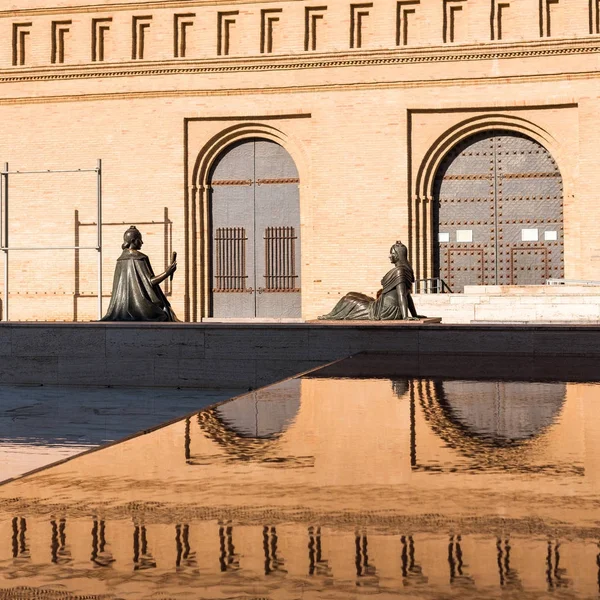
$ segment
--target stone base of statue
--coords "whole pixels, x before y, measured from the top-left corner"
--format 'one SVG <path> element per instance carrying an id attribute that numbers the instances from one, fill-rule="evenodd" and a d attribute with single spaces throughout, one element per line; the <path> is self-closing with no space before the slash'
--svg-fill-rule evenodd
<path id="1" fill-rule="evenodd" d="M 442 317 L 423 317 L 409 320 L 368 320 L 364 319 L 354 320 L 330 320 L 321 318 L 308 321 L 310 323 L 316 323 L 330 325 L 344 326 L 346 327 L 354 325 L 359 326 L 412 326 L 428 324 L 438 324 L 442 322 Z"/>

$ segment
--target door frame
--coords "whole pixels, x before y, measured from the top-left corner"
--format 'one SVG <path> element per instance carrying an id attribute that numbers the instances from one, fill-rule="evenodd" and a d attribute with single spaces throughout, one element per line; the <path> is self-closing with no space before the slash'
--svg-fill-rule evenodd
<path id="1" fill-rule="evenodd" d="M 218 158 L 230 145 L 247 139 L 260 138 L 277 143 L 286 150 L 294 161 L 299 174 L 300 234 L 301 238 L 306 211 L 304 208 L 310 184 L 309 179 L 308 158 L 302 144 L 292 135 L 270 124 L 258 121 L 259 117 L 244 118 L 198 118 L 185 120 L 185 143 L 186 155 L 185 184 L 185 227 L 186 233 L 185 244 L 186 260 L 185 287 L 185 320 L 195 322 L 209 317 L 211 309 L 211 239 L 210 198 L 209 181 L 212 168 Z M 198 121 L 213 121 L 218 127 L 218 131 L 211 137 L 203 134 L 201 143 L 194 148 L 190 147 L 190 123 Z M 294 114 L 292 115 L 268 116 L 260 117 L 262 121 L 281 121 L 310 118 L 311 114 Z M 223 121 L 234 121 L 234 124 L 223 128 Z M 301 268 L 301 277 L 305 269 Z"/>
<path id="2" fill-rule="evenodd" d="M 489 130 L 502 130 L 526 135 L 543 146 L 551 155 L 556 162 L 563 180 L 563 221 L 565 237 L 565 272 L 568 267 L 567 263 L 570 217 L 567 212 L 568 204 L 567 199 L 573 197 L 575 183 L 573 179 L 572 158 L 568 145 L 562 144 L 547 130 L 527 117 L 536 112 L 539 119 L 542 112 L 574 108 L 574 104 L 550 104 L 542 106 L 526 106 L 518 108 L 479 108 L 413 109 L 408 110 L 409 128 L 409 141 L 408 145 L 409 169 L 408 225 L 409 231 L 408 247 L 416 278 L 420 279 L 434 277 L 434 248 L 433 195 L 436 175 L 440 164 L 453 147 L 472 135 Z M 413 117 L 430 112 L 439 118 L 440 113 L 445 115 L 447 123 L 442 130 L 438 125 L 417 130 L 413 128 Z M 423 149 L 416 151 L 417 146 Z"/>
<path id="3" fill-rule="evenodd" d="M 443 158 L 435 174 L 436 186 L 432 195 L 432 264 L 434 277 L 441 277 L 454 292 L 462 291 L 453 278 L 461 276 L 452 267 L 452 253 L 472 256 L 471 267 L 475 265 L 475 258 L 479 253 L 480 274 L 479 283 L 471 282 L 465 285 L 539 285 L 535 283 L 516 283 L 515 252 L 520 251 L 536 255 L 540 253 L 545 256 L 541 270 L 544 279 L 549 279 L 551 270 L 560 269 L 553 277 L 564 277 L 564 187 L 562 174 L 550 151 L 542 144 L 527 135 L 501 128 L 477 132 L 456 143 Z M 511 222 L 502 220 L 504 204 L 516 191 L 507 196 L 503 191 L 503 182 L 512 175 L 506 172 L 501 160 L 506 156 L 505 141 L 510 144 L 524 144 L 532 155 L 532 149 L 537 148 L 536 153 L 544 153 L 537 165 L 528 167 L 535 173 L 526 176 L 539 179 L 555 178 L 560 189 L 560 222 L 555 208 L 547 209 L 539 227 L 556 227 L 562 231 L 558 245 L 552 243 L 519 241 L 505 242 L 503 237 L 510 237 Z M 477 197 L 485 202 L 492 201 L 491 206 L 485 205 L 485 210 L 491 210 L 492 219 L 481 222 L 471 221 L 471 226 L 482 226 L 472 244 L 463 246 L 452 240 L 441 243 L 436 239 L 442 222 L 446 231 L 453 232 L 456 225 L 450 222 L 455 219 L 467 227 L 467 219 L 480 219 L 484 216 L 469 216 L 467 207 L 461 196 L 451 200 L 452 205 L 439 203 L 442 196 L 448 200 L 448 188 L 444 193 L 442 180 L 450 166 L 459 164 L 466 169 L 470 179 L 477 178 L 489 180 L 488 190 L 476 193 L 471 188 L 464 197 L 470 198 Z M 522 191 L 522 202 L 529 202 L 528 192 Z M 463 171 L 459 169 L 453 178 L 461 178 Z M 523 220 L 520 227 L 527 227 L 528 221 Z M 471 160 L 464 153 L 477 156 Z M 482 171 L 483 166 L 486 170 L 491 163 L 491 171 Z M 526 172 L 517 172 L 515 176 L 520 177 Z M 485 236 L 490 226 L 492 235 Z M 474 146 L 484 142 L 485 146 Z M 531 270 L 539 269 L 532 266 Z M 522 140 L 517 142 L 508 140 Z"/>

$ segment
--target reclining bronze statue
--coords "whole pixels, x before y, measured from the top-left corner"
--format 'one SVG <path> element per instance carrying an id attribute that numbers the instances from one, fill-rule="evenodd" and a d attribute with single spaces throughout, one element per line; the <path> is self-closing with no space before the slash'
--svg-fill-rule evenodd
<path id="1" fill-rule="evenodd" d="M 417 320 L 427 318 L 417 314 L 410 292 L 415 279 L 413 270 L 408 260 L 408 253 L 407 248 L 401 241 L 397 241 L 390 249 L 390 261 L 395 265 L 381 280 L 382 289 L 378 291 L 376 299 L 358 292 L 351 292 L 342 297 L 330 313 L 319 317 L 320 320 Z"/>

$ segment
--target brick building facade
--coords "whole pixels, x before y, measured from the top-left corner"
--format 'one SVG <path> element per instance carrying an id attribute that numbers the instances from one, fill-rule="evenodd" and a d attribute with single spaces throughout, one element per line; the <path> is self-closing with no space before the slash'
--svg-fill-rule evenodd
<path id="1" fill-rule="evenodd" d="M 108 294 L 123 231 L 135 223 L 145 235 L 145 249 L 158 272 L 178 250 L 179 271 L 165 288 L 180 319 L 196 320 L 213 315 L 221 277 L 238 278 L 228 291 L 253 298 L 254 306 L 276 289 L 298 295 L 298 316 L 310 319 L 329 310 L 342 293 L 352 290 L 374 293 L 387 266 L 389 245 L 400 238 L 408 245 L 418 278 L 442 275 L 458 290 L 463 283 L 539 283 L 545 278 L 600 279 L 600 209 L 596 197 L 600 174 L 596 166 L 599 95 L 600 5 L 597 0 L 410 0 L 371 2 L 206 2 L 181 0 L 117 3 L 27 0 L 0 11 L 0 110 L 2 126 L 0 161 L 14 171 L 93 169 L 102 158 L 104 294 Z M 13 247 L 96 246 L 96 179 L 93 173 L 10 175 L 9 245 Z M 97 252 L 93 250 L 15 251 L 10 252 L 10 319 L 85 320 L 97 318 Z M 298 208 L 296 225 L 274 218 L 257 231 L 257 214 L 275 215 L 279 194 Z M 250 196 L 255 205 L 249 223 L 238 225 L 229 218 Z M 225 218 L 218 227 L 214 205 L 222 188 Z M 238 151 L 255 171 L 245 176 L 234 152 Z M 276 301 L 262 316 L 283 316 Z M 231 316 L 249 316 L 234 301 Z M 273 147 L 281 160 L 270 168 Z M 256 270 L 252 286 L 246 272 Z M 243 246 L 244 256 L 230 254 Z"/>

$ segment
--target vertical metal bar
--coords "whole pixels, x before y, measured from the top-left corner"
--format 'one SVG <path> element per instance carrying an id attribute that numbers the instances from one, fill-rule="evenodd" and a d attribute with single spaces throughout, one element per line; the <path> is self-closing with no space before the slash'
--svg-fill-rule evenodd
<path id="1" fill-rule="evenodd" d="M 270 231 L 270 227 L 267 227 L 265 231 L 265 285 L 266 289 L 271 289 L 271 281 L 270 277 L 271 273 L 271 250 Z"/>
<path id="2" fill-rule="evenodd" d="M 277 257 L 276 278 L 274 285 L 275 289 L 280 289 L 282 280 L 282 259 L 281 236 L 282 227 L 276 227 L 275 230 L 274 240 L 276 256 Z"/>
<path id="3" fill-rule="evenodd" d="M 7 161 L 4 165 L 3 184 L 3 214 L 4 219 L 3 226 L 4 233 L 3 238 L 3 243 L 5 259 L 4 264 L 4 321 L 8 322 L 9 320 L 9 252 L 8 219 L 9 215 L 8 208 L 8 203 L 9 199 L 8 194 L 8 177 L 9 166 Z"/>
<path id="4" fill-rule="evenodd" d="M 243 246 L 244 228 L 240 227 L 239 229 L 238 252 L 239 254 L 238 259 L 240 283 L 239 287 L 242 292 L 245 288 L 245 280 L 243 268 Z"/>
<path id="5" fill-rule="evenodd" d="M 283 227 L 282 230 L 282 242 L 281 240 L 283 259 L 283 276 L 282 281 L 281 288 L 285 289 L 289 289 L 289 227 Z"/>
<path id="6" fill-rule="evenodd" d="M 287 262 L 288 278 L 287 285 L 287 289 L 293 289 L 293 278 L 292 280 L 293 266 L 291 261 L 292 251 L 292 243 L 293 245 L 292 232 L 293 228 L 289 227 L 288 232 L 286 243 Z"/>
<path id="7" fill-rule="evenodd" d="M 228 252 L 229 252 L 228 248 L 229 228 L 224 228 L 224 233 L 223 246 L 224 252 L 223 256 L 224 260 L 224 289 L 229 289 L 229 259 Z"/>
<path id="8" fill-rule="evenodd" d="M 239 288 L 239 267 L 238 263 L 239 259 L 238 249 L 239 231 L 239 227 L 235 227 L 233 231 L 232 242 L 232 249 L 233 257 L 232 255 L 233 271 L 233 288 L 238 291 Z"/>
<path id="9" fill-rule="evenodd" d="M 275 232 L 275 228 L 271 227 L 269 230 L 269 243 L 270 261 L 268 275 L 269 273 L 269 285 L 271 289 L 276 287 L 276 261 Z"/>
<path id="10" fill-rule="evenodd" d="M 270 275 L 271 273 L 271 262 L 270 231 L 270 227 L 265 228 L 265 288 L 268 289 L 271 287 Z"/>
<path id="11" fill-rule="evenodd" d="M 247 238 L 245 234 L 245 228 L 242 228 L 242 273 L 244 277 L 244 285 L 246 282 L 246 242 Z M 243 286 L 246 287 L 245 285 Z"/>
<path id="12" fill-rule="evenodd" d="M 268 275 L 269 273 L 269 288 L 272 289 L 277 287 L 276 278 L 276 252 L 275 239 L 276 235 L 274 226 L 269 229 L 269 245 L 270 261 Z"/>
<path id="13" fill-rule="evenodd" d="M 243 235 L 241 227 L 238 227 L 238 237 L 236 246 L 237 260 L 238 282 L 238 287 L 240 291 L 244 289 L 244 274 L 242 271 L 242 246 L 243 242 L 242 239 Z"/>
<path id="14" fill-rule="evenodd" d="M 98 158 L 97 163 L 97 240 L 98 262 L 98 319 L 100 320 L 103 316 L 102 295 L 103 291 L 102 268 L 102 160 Z"/>
<path id="15" fill-rule="evenodd" d="M 241 228 L 237 227 L 236 230 L 235 256 L 236 282 L 236 289 L 242 290 L 241 257 Z"/>
<path id="16" fill-rule="evenodd" d="M 283 258 L 282 235 L 283 228 L 279 226 L 276 230 L 276 237 L 277 259 L 277 275 L 276 288 L 281 290 L 283 278 Z"/>
<path id="17" fill-rule="evenodd" d="M 227 252 L 228 260 L 227 267 L 228 279 L 228 283 L 227 287 L 230 291 L 232 288 L 233 281 L 232 276 L 232 243 L 231 239 L 233 234 L 233 228 L 228 228 L 227 231 L 228 232 L 227 239 Z"/>
<path id="18" fill-rule="evenodd" d="M 270 269 L 269 273 L 271 277 L 271 287 L 274 288 L 276 287 L 276 250 L 275 239 L 276 235 L 274 227 L 270 229 L 270 248 L 271 256 Z"/>
<path id="19" fill-rule="evenodd" d="M 296 232 L 292 226 L 292 241 L 290 242 L 292 246 L 291 250 L 292 258 L 291 256 L 292 270 L 292 290 L 296 289 Z"/>
<path id="20" fill-rule="evenodd" d="M 222 248 L 221 247 L 221 229 L 217 227 L 216 234 L 216 287 L 219 291 L 221 288 L 221 276 L 222 272 L 221 259 Z"/>
<path id="21" fill-rule="evenodd" d="M 287 269 L 287 276 L 286 289 L 293 289 L 293 278 L 292 280 L 293 267 L 291 259 L 292 255 L 292 246 L 293 242 L 292 235 L 292 228 L 288 226 L 287 230 L 288 230 L 286 242 Z"/>

